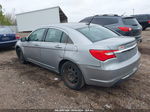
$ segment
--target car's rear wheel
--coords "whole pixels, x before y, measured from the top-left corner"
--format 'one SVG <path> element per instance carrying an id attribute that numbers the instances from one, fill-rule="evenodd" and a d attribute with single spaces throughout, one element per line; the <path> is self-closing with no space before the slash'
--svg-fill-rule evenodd
<path id="1" fill-rule="evenodd" d="M 27 62 L 24 57 L 22 50 L 19 48 L 16 49 L 16 50 L 18 58 L 19 58 L 19 62 L 23 64 L 26 64 Z"/>
<path id="2" fill-rule="evenodd" d="M 69 61 L 65 63 L 64 63 L 61 69 L 61 73 L 63 78 L 64 84 L 68 87 L 75 90 L 79 90 L 80 89 L 85 85 L 84 78 L 81 71 L 76 64 L 73 63 Z"/>
<path id="3" fill-rule="evenodd" d="M 146 27 L 143 27 L 142 30 L 145 31 L 146 29 Z"/>

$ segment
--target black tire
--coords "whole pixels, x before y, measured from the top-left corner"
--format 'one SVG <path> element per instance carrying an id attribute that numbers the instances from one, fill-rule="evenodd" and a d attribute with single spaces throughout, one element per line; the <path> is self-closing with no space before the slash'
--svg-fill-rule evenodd
<path id="1" fill-rule="evenodd" d="M 142 30 L 145 31 L 146 29 L 146 27 L 143 27 Z"/>
<path id="2" fill-rule="evenodd" d="M 17 48 L 16 51 L 17 55 L 19 59 L 19 62 L 22 64 L 26 64 L 27 62 L 24 57 L 22 50 L 19 48 Z"/>
<path id="3" fill-rule="evenodd" d="M 65 63 L 64 63 L 62 67 L 61 68 L 61 74 L 65 85 L 70 88 L 72 89 L 77 90 L 81 89 L 85 84 L 84 78 L 81 71 L 76 64 L 73 63 L 69 61 Z"/>

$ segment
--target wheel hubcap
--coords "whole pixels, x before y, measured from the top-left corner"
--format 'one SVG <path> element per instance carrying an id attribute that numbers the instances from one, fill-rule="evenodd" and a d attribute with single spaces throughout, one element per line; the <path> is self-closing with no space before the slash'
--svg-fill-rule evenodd
<path id="1" fill-rule="evenodd" d="M 73 84 L 76 84 L 78 81 L 77 71 L 71 66 L 68 66 L 65 70 L 64 72 L 66 76 L 66 78 L 68 81 L 69 82 Z"/>

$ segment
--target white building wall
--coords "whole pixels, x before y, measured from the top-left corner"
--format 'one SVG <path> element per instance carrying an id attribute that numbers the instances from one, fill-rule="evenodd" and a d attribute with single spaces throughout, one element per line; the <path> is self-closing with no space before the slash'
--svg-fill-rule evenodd
<path id="1" fill-rule="evenodd" d="M 32 31 L 42 26 L 46 26 L 50 24 L 60 23 L 59 11 L 59 7 L 55 7 L 57 8 L 52 8 L 41 10 L 29 12 L 25 13 L 19 14 L 16 15 L 17 19 L 17 23 L 18 29 L 19 32 L 26 31 Z"/>

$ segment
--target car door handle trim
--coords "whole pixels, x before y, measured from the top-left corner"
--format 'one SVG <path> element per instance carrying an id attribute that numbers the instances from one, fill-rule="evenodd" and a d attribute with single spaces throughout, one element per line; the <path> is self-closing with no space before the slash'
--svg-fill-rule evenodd
<path id="1" fill-rule="evenodd" d="M 38 44 L 34 44 L 33 46 L 40 46 Z"/>
<path id="2" fill-rule="evenodd" d="M 56 45 L 55 48 L 62 48 L 62 46 Z"/>

